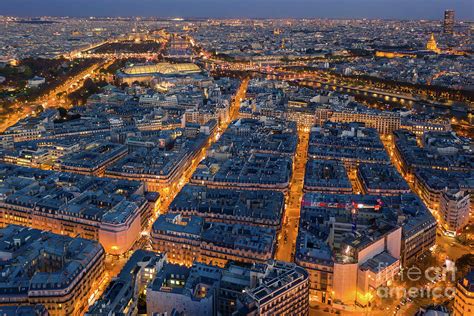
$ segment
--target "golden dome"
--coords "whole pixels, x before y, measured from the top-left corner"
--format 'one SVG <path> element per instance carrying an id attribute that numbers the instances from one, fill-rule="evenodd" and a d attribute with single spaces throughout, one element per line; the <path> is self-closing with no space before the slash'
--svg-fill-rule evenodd
<path id="1" fill-rule="evenodd" d="M 437 44 L 433 33 L 431 33 L 430 39 L 428 41 L 426 47 L 426 49 L 431 51 L 439 53 L 440 50 L 439 49 L 437 46 Z"/>

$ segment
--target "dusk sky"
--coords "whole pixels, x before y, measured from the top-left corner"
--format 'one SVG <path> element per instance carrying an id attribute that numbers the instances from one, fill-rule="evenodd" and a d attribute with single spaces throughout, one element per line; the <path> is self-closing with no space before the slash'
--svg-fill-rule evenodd
<path id="1" fill-rule="evenodd" d="M 285 0 L 165 0 L 0 0 L 0 15 L 37 16 L 43 15 L 62 16 L 147 16 L 168 17 L 172 16 L 193 17 L 279 17 L 352 18 L 384 18 L 407 19 L 442 19 L 443 11 L 448 8 L 456 10 L 456 19 L 474 20 L 474 0 Z"/>

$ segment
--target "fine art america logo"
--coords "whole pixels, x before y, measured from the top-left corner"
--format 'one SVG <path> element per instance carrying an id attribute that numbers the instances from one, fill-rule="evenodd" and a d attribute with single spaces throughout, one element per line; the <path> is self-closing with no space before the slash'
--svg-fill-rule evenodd
<path id="1" fill-rule="evenodd" d="M 408 298 L 412 299 L 419 298 L 425 298 L 440 299 L 444 298 L 448 299 L 454 297 L 455 292 L 456 274 L 456 268 L 453 262 L 448 261 L 445 267 L 429 267 L 423 271 L 423 270 L 415 266 L 409 268 L 401 271 L 400 277 L 400 281 L 415 284 L 427 284 L 423 286 L 401 287 L 394 287 L 382 286 L 377 289 L 376 295 L 381 298 Z"/>

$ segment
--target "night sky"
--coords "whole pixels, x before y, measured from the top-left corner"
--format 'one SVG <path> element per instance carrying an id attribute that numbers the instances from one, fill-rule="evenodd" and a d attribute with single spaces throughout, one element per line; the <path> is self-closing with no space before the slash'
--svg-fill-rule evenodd
<path id="1" fill-rule="evenodd" d="M 224 18 L 235 17 L 291 17 L 300 18 L 304 17 L 325 18 L 367 18 L 422 19 L 442 19 L 443 11 L 448 8 L 456 10 L 456 19 L 474 20 L 474 0 L 129 0 L 0 0 L 0 15 L 37 16 L 47 15 L 56 16 L 145 16 L 168 17 L 220 17 Z"/>

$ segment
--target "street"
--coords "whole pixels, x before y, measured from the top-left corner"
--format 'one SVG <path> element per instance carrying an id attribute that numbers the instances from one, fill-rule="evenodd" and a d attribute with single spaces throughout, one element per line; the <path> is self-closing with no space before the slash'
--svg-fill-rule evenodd
<path id="1" fill-rule="evenodd" d="M 306 162 L 307 162 L 307 154 L 309 139 L 309 132 L 302 128 L 298 130 L 298 144 L 296 149 L 296 153 L 294 161 L 293 173 L 291 178 L 289 191 L 286 197 L 286 204 L 285 213 L 283 217 L 283 222 L 281 231 L 278 237 L 278 246 L 275 259 L 289 262 L 293 261 L 297 238 L 300 213 L 300 208 L 303 195 L 304 178 Z"/>

